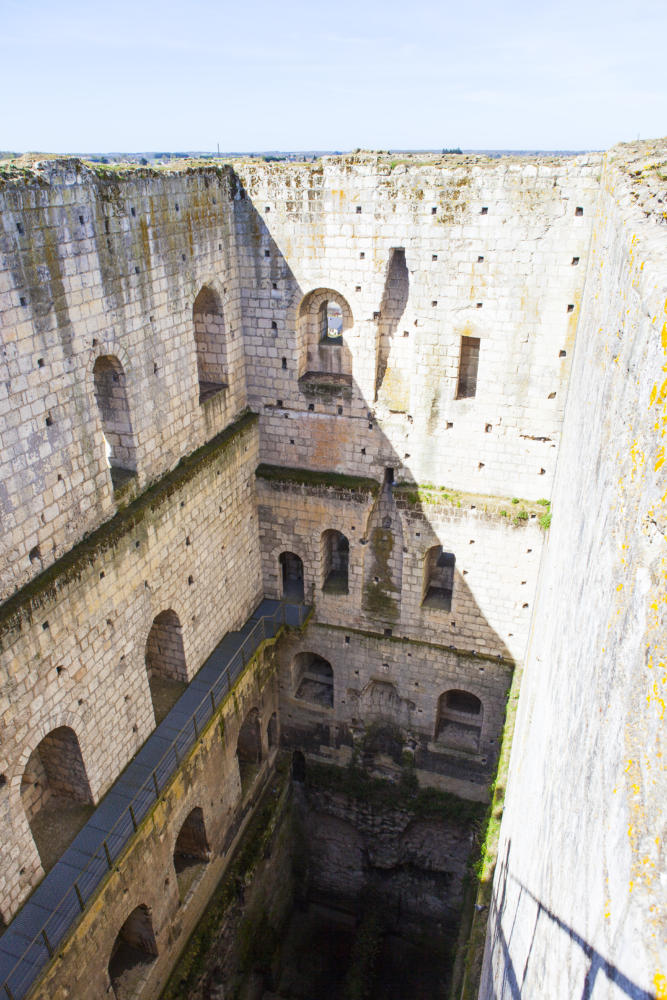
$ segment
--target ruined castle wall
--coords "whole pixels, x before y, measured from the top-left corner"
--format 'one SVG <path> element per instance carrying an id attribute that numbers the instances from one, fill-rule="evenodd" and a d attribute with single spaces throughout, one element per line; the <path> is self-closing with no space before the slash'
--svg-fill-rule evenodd
<path id="1" fill-rule="evenodd" d="M 299 746 L 312 753 L 336 758 L 335 750 L 350 745 L 372 722 L 389 723 L 407 733 L 406 739 L 417 750 L 416 761 L 422 780 L 473 798 L 484 796 L 496 761 L 512 667 L 505 661 L 468 655 L 445 647 L 381 637 L 346 628 L 310 623 L 302 636 L 286 637 L 279 649 L 281 722 L 284 745 Z M 458 747 L 436 736 L 439 697 L 451 689 L 467 691 L 479 699 L 483 708 L 479 716 L 465 721 L 479 727 L 472 735 L 476 743 Z M 301 687 L 302 673 L 301 666 L 303 653 L 313 653 L 327 661 L 333 670 L 333 691 L 330 705 Z"/>
<path id="2" fill-rule="evenodd" d="M 543 536 L 536 512 L 520 521 L 516 515 L 519 505 L 493 503 L 490 498 L 470 497 L 445 499 L 437 494 L 422 501 L 411 491 L 395 489 L 392 525 L 379 537 L 370 525 L 377 498 L 369 491 L 262 480 L 257 480 L 265 594 L 278 598 L 282 593 L 280 554 L 289 550 L 303 560 L 305 594 L 315 600 L 318 621 L 383 632 L 388 626 L 395 634 L 491 655 L 522 659 L 525 648 Z M 424 604 L 426 555 L 436 544 L 456 556 L 451 609 L 446 610 Z M 326 529 L 340 530 L 349 540 L 348 593 L 323 592 L 324 575 L 321 536 Z M 389 578 L 383 548 L 400 549 L 403 565 L 399 576 Z"/>
<path id="3" fill-rule="evenodd" d="M 525 161 L 448 158 L 438 165 L 413 165 L 364 155 L 325 159 L 313 165 L 239 165 L 237 169 L 248 196 L 238 210 L 239 246 L 243 247 L 244 333 L 249 361 L 249 399 L 262 412 L 262 458 L 268 463 L 329 469 L 382 479 L 384 466 L 397 468 L 397 478 L 456 486 L 474 492 L 534 498 L 549 496 L 586 266 L 600 158 Z M 342 295 L 354 318 L 337 350 L 353 373 L 350 386 L 329 379 L 304 380 L 301 303 L 315 289 L 329 289 Z M 479 368 L 475 398 L 456 398 L 462 337 L 479 339 Z"/>
<path id="4" fill-rule="evenodd" d="M 664 438 L 667 424 L 665 370 L 667 346 L 667 241 L 663 221 L 664 205 L 649 197 L 657 179 L 655 162 L 622 147 L 608 154 L 594 227 L 594 236 L 554 495 L 554 517 L 542 572 L 513 746 L 480 998 L 548 996 L 556 1000 L 587 996 L 616 999 L 665 996 L 664 847 L 661 840 L 661 814 L 667 794 L 664 765 L 665 604 L 666 554 Z"/>
<path id="5" fill-rule="evenodd" d="M 117 934 L 128 916 L 138 905 L 146 908 L 155 939 L 156 956 L 143 967 L 135 962 L 136 981 L 130 995 L 151 999 L 159 997 L 175 961 L 187 941 L 230 860 L 275 755 L 266 746 L 265 729 L 272 712 L 277 709 L 277 694 L 271 648 L 263 648 L 234 688 L 234 696 L 227 699 L 140 827 L 125 854 L 119 859 L 96 897 L 89 903 L 79 925 L 29 996 L 34 1000 L 42 1000 L 68 993 L 80 1000 L 98 1000 L 103 996 L 114 996 L 109 977 L 109 963 Z M 208 851 L 190 886 L 179 884 L 174 862 L 177 837 L 187 817 L 194 808 L 201 808 Z M 252 787 L 242 792 L 236 748 L 240 725 L 252 708 L 258 709 L 263 739 L 263 762 Z"/>
<path id="6" fill-rule="evenodd" d="M 147 642 L 154 618 L 168 609 L 176 613 L 181 626 L 187 675 L 190 680 L 226 632 L 243 624 L 259 600 L 262 592 L 254 475 L 259 447 L 256 420 L 247 417 L 228 437 L 215 443 L 180 475 L 174 474 L 122 515 L 86 547 L 75 549 L 66 565 L 41 589 L 34 585 L 20 600 L 5 606 L 1 626 L 2 659 L 0 772 L 6 780 L 0 789 L 2 856 L 0 864 L 0 911 L 8 919 L 43 874 L 20 793 L 22 778 L 31 753 L 46 734 L 60 726 L 69 726 L 77 736 L 93 799 L 96 803 L 155 727 L 145 659 Z"/>
<path id="7" fill-rule="evenodd" d="M 4 528 L 0 542 L 0 597 L 6 597 L 68 550 L 78 539 L 115 513 L 117 503 L 142 489 L 223 428 L 246 404 L 239 288 L 231 204 L 237 185 L 229 170 L 206 170 L 159 176 L 140 170 L 117 179 L 111 169 L 99 175 L 76 161 L 45 161 L 40 171 L 0 185 L 0 325 L 2 329 L 0 412 L 3 428 L 0 462 L 0 503 Z M 224 320 L 227 388 L 200 405 L 193 319 L 193 302 L 204 284 L 218 295 Z M 102 419 L 95 392 L 94 368 L 99 358 L 117 358 L 112 390 L 125 399 L 125 420 L 111 412 L 112 431 L 120 435 L 121 464 L 133 466 L 136 475 L 121 493 L 114 491 L 107 464 Z"/>

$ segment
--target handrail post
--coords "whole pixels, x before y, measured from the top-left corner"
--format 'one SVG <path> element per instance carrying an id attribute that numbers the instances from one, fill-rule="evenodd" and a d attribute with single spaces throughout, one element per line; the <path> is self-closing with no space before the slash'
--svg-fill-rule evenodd
<path id="1" fill-rule="evenodd" d="M 129 811 L 134 830 L 136 833 L 138 826 L 132 804 L 129 804 Z"/>
<path id="2" fill-rule="evenodd" d="M 159 788 L 158 784 L 155 770 L 153 770 L 152 775 L 154 787 L 156 798 L 159 798 Z"/>
<path id="3" fill-rule="evenodd" d="M 216 708 L 215 697 L 213 689 L 211 688 L 210 692 L 210 696 L 212 708 L 212 712 L 215 713 Z"/>
<path id="4" fill-rule="evenodd" d="M 10 1000 L 15 1000 L 15 998 L 11 990 L 7 981 L 5 981 L 3 985 L 9 999 Z"/>
<path id="5" fill-rule="evenodd" d="M 52 958 L 54 953 L 53 949 L 50 943 L 45 929 L 42 929 L 41 933 L 50 958 Z"/>
<path id="6" fill-rule="evenodd" d="M 104 840 L 103 845 L 109 869 L 110 871 L 113 867 L 113 866 L 108 846 L 106 840 Z"/>
<path id="7" fill-rule="evenodd" d="M 196 718 L 196 712 L 195 712 L 192 717 L 193 725 L 195 736 L 195 738 L 198 738 L 199 734 L 198 729 Z"/>
<path id="8" fill-rule="evenodd" d="M 82 912 L 85 910 L 85 905 L 76 879 L 73 884 L 78 901 Z"/>

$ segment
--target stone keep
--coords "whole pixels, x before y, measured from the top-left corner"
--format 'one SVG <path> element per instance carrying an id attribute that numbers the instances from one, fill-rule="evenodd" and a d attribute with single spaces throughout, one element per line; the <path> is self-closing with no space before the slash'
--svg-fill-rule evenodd
<path id="1" fill-rule="evenodd" d="M 311 626 L 279 647 L 280 714 L 283 742 L 342 762 L 357 733 L 376 718 L 390 719 L 412 735 L 420 781 L 482 799 L 495 772 L 507 689 L 517 666 L 525 673 L 480 996 L 575 996 L 596 976 L 596 997 L 665 995 L 660 940 L 658 820 L 664 673 L 664 374 L 667 242 L 662 228 L 665 149 L 657 143 L 575 158 L 391 158 L 366 154 L 289 165 L 246 162 L 172 172 L 95 170 L 73 159 L 49 160 L 1 176 L 0 295 L 3 352 L 0 607 L 2 744 L 0 911 L 8 922 L 44 873 L 31 830 L 38 745 L 65 726 L 76 734 L 91 800 L 97 803 L 155 726 L 149 679 L 155 622 L 175 620 L 182 645 L 182 680 L 189 680 L 226 632 L 244 622 L 263 594 L 280 598 L 290 580 L 316 606 Z M 556 512 L 547 547 L 539 521 L 553 492 Z M 307 702 L 300 690 L 319 690 L 319 702 Z M 327 334 L 335 314 L 343 334 Z"/>

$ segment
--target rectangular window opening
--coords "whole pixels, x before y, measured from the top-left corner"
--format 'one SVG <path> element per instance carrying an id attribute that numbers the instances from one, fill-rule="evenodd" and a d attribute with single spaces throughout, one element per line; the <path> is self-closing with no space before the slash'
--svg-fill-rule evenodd
<path id="1" fill-rule="evenodd" d="M 471 398 L 476 396 L 477 381 L 479 360 L 480 342 L 479 338 L 463 336 L 461 340 L 461 345 L 458 382 L 456 399 Z"/>

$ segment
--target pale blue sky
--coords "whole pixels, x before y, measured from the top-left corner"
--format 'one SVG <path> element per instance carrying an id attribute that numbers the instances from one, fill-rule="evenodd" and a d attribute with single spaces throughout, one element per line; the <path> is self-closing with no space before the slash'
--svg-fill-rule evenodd
<path id="1" fill-rule="evenodd" d="M 0 0 L 0 57 L 4 91 L 0 111 L 0 149 L 54 151 L 214 150 L 219 141 L 221 150 L 393 148 L 605 148 L 618 141 L 667 135 L 667 74 L 665 70 L 667 0 L 500 0 L 343 0 L 324 3 L 317 0 L 213 2 L 209 0 L 110 0 Z"/>

